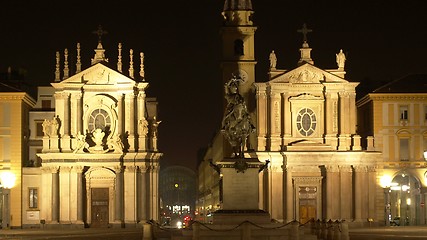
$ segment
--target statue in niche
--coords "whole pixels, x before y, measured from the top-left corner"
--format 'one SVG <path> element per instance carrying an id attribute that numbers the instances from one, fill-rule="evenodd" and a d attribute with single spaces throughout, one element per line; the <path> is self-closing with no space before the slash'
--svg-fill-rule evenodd
<path id="1" fill-rule="evenodd" d="M 107 141 L 108 150 L 112 150 L 116 153 L 123 153 L 124 145 L 122 142 L 119 134 L 115 134 L 112 138 Z"/>
<path id="2" fill-rule="evenodd" d="M 343 70 L 344 68 L 346 59 L 345 54 L 344 54 L 342 49 L 339 50 L 341 51 L 337 54 L 336 55 L 336 61 L 338 66 L 338 70 L 339 69 Z"/>
<path id="3" fill-rule="evenodd" d="M 269 56 L 270 65 L 270 69 L 276 69 L 277 59 L 276 55 L 273 49 Z"/>
<path id="4" fill-rule="evenodd" d="M 239 86 L 242 80 L 233 75 L 233 76 L 225 85 L 225 97 L 227 101 L 227 105 L 222 123 L 222 130 L 221 130 L 231 145 L 234 153 L 234 157 L 239 158 L 244 158 L 243 151 L 249 134 L 255 131 L 255 127 L 253 125 L 243 97 L 239 94 Z"/>

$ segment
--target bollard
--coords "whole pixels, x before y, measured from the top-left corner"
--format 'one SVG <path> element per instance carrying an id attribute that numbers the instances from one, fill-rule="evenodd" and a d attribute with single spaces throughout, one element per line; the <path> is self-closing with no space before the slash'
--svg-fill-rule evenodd
<path id="1" fill-rule="evenodd" d="M 152 240 L 153 238 L 152 229 L 152 225 L 147 223 L 143 224 L 143 238 L 141 239 L 146 240 Z"/>
<path id="2" fill-rule="evenodd" d="M 321 227 L 322 225 L 321 230 L 321 235 L 320 239 L 325 240 L 327 240 L 327 225 L 326 220 L 322 220 Z"/>
<path id="3" fill-rule="evenodd" d="M 348 223 L 344 220 L 343 220 L 340 225 L 341 225 L 341 240 L 347 240 L 351 239 L 349 237 L 349 232 Z"/>
<path id="4" fill-rule="evenodd" d="M 197 240 L 201 237 L 199 235 L 200 233 L 200 224 L 198 222 L 194 222 L 192 225 L 193 233 L 192 240 Z"/>
<path id="5" fill-rule="evenodd" d="M 251 239 L 251 230 L 249 222 L 244 222 L 242 228 L 241 232 L 242 238 L 240 239 Z"/>
<path id="6" fill-rule="evenodd" d="M 291 223 L 290 230 L 289 228 L 290 234 L 289 232 L 290 239 L 295 240 L 299 240 L 299 223 L 298 221 L 294 221 Z"/>
<path id="7" fill-rule="evenodd" d="M 320 229 L 322 228 L 321 221 L 319 218 L 316 222 L 316 233 L 317 239 L 321 239 L 322 230 Z"/>
<path id="8" fill-rule="evenodd" d="M 334 228 L 333 240 L 341 240 L 341 232 L 340 223 L 337 219 L 333 224 Z"/>
<path id="9" fill-rule="evenodd" d="M 331 219 L 327 222 L 327 238 L 325 239 L 329 240 L 333 240 L 333 223 Z"/>

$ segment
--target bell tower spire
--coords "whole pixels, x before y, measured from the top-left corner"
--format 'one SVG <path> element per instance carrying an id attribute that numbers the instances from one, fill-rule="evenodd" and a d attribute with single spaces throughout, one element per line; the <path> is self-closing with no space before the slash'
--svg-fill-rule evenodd
<path id="1" fill-rule="evenodd" d="M 235 78 L 240 79 L 239 90 L 240 94 L 248 105 L 248 111 L 253 121 L 256 121 L 254 102 L 255 97 L 252 91 L 252 87 L 255 80 L 255 64 L 256 66 L 254 40 L 257 27 L 253 25 L 252 16 L 254 13 L 251 0 L 225 0 L 224 7 L 222 13 L 224 18 L 220 33 L 222 40 L 222 58 L 221 63 L 223 84 L 225 85 L 230 79 Z M 253 149 L 255 146 L 254 135 L 250 134 L 247 148 Z M 224 100 L 224 112 L 226 109 L 226 104 Z"/>
<path id="2" fill-rule="evenodd" d="M 221 63 L 223 75 L 223 82 L 226 83 L 231 79 L 233 75 L 242 79 L 242 83 L 240 87 L 241 94 L 248 103 L 250 99 L 248 99 L 251 86 L 255 81 L 255 67 L 256 63 L 255 58 L 254 39 L 256 28 L 253 24 L 252 19 L 253 12 L 251 0 L 225 0 L 224 6 L 222 14 L 224 18 L 223 25 L 221 29 L 222 45 L 222 61 Z"/>

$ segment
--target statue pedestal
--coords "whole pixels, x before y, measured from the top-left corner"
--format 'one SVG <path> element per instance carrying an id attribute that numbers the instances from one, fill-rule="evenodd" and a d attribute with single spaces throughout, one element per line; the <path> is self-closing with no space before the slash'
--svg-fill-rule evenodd
<path id="1" fill-rule="evenodd" d="M 259 209 L 259 169 L 265 164 L 254 158 L 243 159 L 237 158 L 229 158 L 217 163 L 222 177 L 222 200 L 223 198 L 222 209 L 217 211 L 213 215 L 213 224 L 227 224 L 240 223 L 246 221 L 250 221 L 256 223 L 269 223 L 271 219 L 268 213 Z"/>

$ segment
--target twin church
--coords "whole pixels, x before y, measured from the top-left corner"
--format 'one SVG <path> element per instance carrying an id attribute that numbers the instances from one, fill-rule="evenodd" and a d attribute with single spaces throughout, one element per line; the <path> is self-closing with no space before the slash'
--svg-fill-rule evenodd
<path id="1" fill-rule="evenodd" d="M 15 185 L 8 187 L 2 179 L 3 204 L 11 207 L 2 209 L 2 222 L 4 227 L 31 227 L 35 226 L 54 227 L 137 227 L 152 219 L 159 220 L 159 159 L 163 156 L 158 147 L 157 129 L 161 121 L 157 117 L 157 100 L 145 94 L 150 81 L 144 77 L 144 53 L 135 53 L 119 44 L 114 67 L 106 56 L 100 37 L 89 67 L 82 69 L 80 57 L 80 44 L 76 45 L 75 66 L 71 68 L 68 49 L 56 55 L 55 78 L 50 87 L 39 87 L 37 102 L 24 93 L 0 93 L 0 137 L 2 169 L 15 175 Z M 285 222 L 296 220 L 304 223 L 312 219 L 343 219 L 362 225 L 372 221 L 384 224 L 384 209 L 388 203 L 380 184 L 384 163 L 381 149 L 374 145 L 374 131 L 360 137 L 357 129 L 356 88 L 359 83 L 346 80 L 345 57 L 342 50 L 327 57 L 336 58 L 337 65 L 329 69 L 322 69 L 315 65 L 307 35 L 311 31 L 304 25 L 299 31 L 303 36 L 299 58 L 291 69 L 280 69 L 274 50 L 270 55 L 270 65 L 267 81 L 255 80 L 255 33 L 257 28 L 252 21 L 253 10 L 251 0 L 225 0 L 223 12 L 224 21 L 221 30 L 223 83 L 228 82 L 233 75 L 240 78 L 239 92 L 247 103 L 254 103 L 248 108 L 256 130 L 249 138 L 245 147 L 245 156 L 269 163 L 259 174 L 258 208 L 268 212 L 274 221 Z M 196 202 L 197 220 L 208 222 L 215 211 L 222 208 L 222 176 L 210 166 L 232 156 L 232 150 L 219 130 L 198 167 L 198 198 Z M 402 217 L 400 205 L 390 212 Z M 388 172 L 400 172 L 390 164 Z"/>

